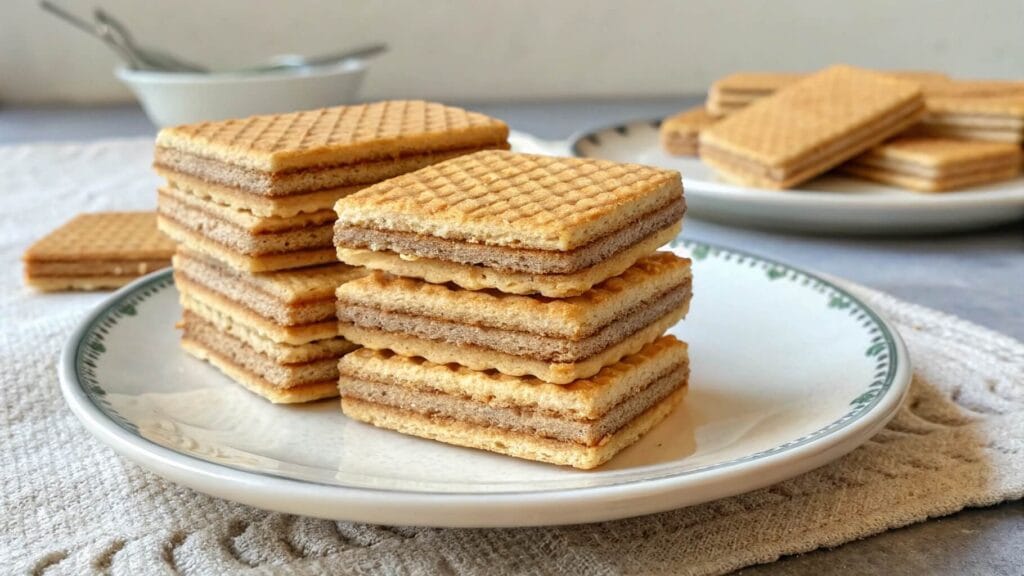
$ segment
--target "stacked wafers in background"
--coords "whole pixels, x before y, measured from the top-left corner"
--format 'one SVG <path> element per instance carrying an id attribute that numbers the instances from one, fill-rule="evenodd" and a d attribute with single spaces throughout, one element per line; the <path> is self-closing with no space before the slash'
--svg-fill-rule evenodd
<path id="1" fill-rule="evenodd" d="M 339 364 L 343 412 L 352 418 L 408 434 L 530 459 L 583 468 L 599 466 L 662 420 L 684 398 L 689 373 L 687 345 L 663 333 L 687 313 L 691 291 L 690 261 L 656 249 L 677 235 L 685 208 L 679 173 L 642 166 L 488 151 L 458 157 L 368 188 L 338 201 L 335 240 L 340 261 L 377 271 L 343 285 L 337 290 L 340 334 L 365 347 L 344 357 Z"/>
<path id="2" fill-rule="evenodd" d="M 507 149 L 508 126 L 498 120 L 450 106 L 419 101 L 394 101 L 173 127 L 159 132 L 154 167 L 167 180 L 158 197 L 158 227 L 181 244 L 174 260 L 174 275 L 184 309 L 182 345 L 188 352 L 212 363 L 237 382 L 274 402 L 302 402 L 337 395 L 337 360 L 353 346 L 338 335 L 333 291 L 342 283 L 363 273 L 336 261 L 332 239 L 335 201 L 366 186 L 462 154 L 489 148 Z"/>
<path id="3" fill-rule="evenodd" d="M 834 66 L 814 74 L 770 73 L 736 73 L 720 79 L 711 86 L 703 112 L 689 110 L 666 119 L 661 126 L 662 146 L 670 155 L 698 156 L 727 181 L 765 188 L 792 188 L 837 166 L 843 173 L 909 189 L 930 192 L 951 190 L 1013 178 L 1019 176 L 1024 138 L 1024 82 L 956 80 L 935 71 L 869 71 L 846 66 Z M 919 94 L 910 98 L 924 103 L 908 122 L 893 122 L 902 110 L 888 103 L 905 101 L 913 90 Z"/>

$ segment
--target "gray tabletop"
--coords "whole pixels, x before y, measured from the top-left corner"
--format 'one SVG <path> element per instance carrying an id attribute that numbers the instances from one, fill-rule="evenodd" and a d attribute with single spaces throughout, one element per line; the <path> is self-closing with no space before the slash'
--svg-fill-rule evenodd
<path id="1" fill-rule="evenodd" d="M 901 238 L 822 237 L 734 228 L 688 218 L 683 229 L 685 236 L 739 248 L 840 277 L 893 294 L 899 298 L 941 310 L 1020 339 L 1024 339 L 1024 221 L 998 228 L 960 235 Z M 890 532 L 832 550 L 785 558 L 776 563 L 743 570 L 744 574 L 923 574 L 1024 574 L 1024 503 L 1019 501 L 967 512 Z M 697 100 L 683 97 L 672 99 L 609 102 L 475 103 L 468 107 L 506 120 L 513 128 L 546 139 L 562 139 L 578 132 L 626 120 L 661 117 Z M 155 134 L 155 130 L 136 106 L 91 108 L 0 108 L 0 144 L 51 141 L 66 141 Z"/>

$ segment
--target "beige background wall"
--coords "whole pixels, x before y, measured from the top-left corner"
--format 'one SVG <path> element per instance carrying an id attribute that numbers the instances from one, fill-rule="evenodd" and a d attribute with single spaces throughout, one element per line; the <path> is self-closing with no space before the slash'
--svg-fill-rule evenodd
<path id="1" fill-rule="evenodd" d="M 675 2 L 663 0 L 629 2 L 608 0 L 396 1 L 235 0 L 201 1 L 63 0 L 62 5 L 84 14 L 97 2 L 128 22 L 148 44 L 170 48 L 194 60 L 225 66 L 251 64 L 279 52 L 318 53 L 377 40 L 389 41 L 394 51 L 374 64 L 363 93 L 366 98 L 411 96 L 471 100 L 588 96 L 663 95 L 702 91 L 716 75 L 739 69 L 812 69 L 836 61 L 886 68 L 935 68 L 966 76 L 1024 77 L 1024 0 L 819 2 L 804 0 L 761 2 L 737 0 Z M 40 11 L 33 0 L 4 0 L 4 14 L 0 19 L 0 102 L 110 101 L 130 98 L 109 72 L 115 59 L 103 46 Z"/>

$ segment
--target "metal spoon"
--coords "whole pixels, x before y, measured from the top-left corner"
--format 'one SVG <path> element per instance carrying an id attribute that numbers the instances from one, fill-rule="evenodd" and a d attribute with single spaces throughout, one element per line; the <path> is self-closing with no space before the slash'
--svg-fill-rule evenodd
<path id="1" fill-rule="evenodd" d="M 120 43 L 139 60 L 149 68 L 161 70 L 200 73 L 209 72 L 205 67 L 186 61 L 163 51 L 142 47 L 136 44 L 133 37 L 125 25 L 111 15 L 100 8 L 96 8 L 93 13 L 95 20 L 101 24 L 110 28 L 120 39 Z"/>
<path id="2" fill-rule="evenodd" d="M 132 68 L 185 72 L 206 72 L 206 68 L 186 62 L 163 52 L 142 47 L 135 44 L 127 30 L 121 23 L 98 8 L 94 14 L 96 21 L 90 22 L 67 11 L 48 0 L 40 0 L 40 7 L 79 29 L 100 39 L 112 49 Z"/>
<path id="3" fill-rule="evenodd" d="M 141 62 L 129 51 L 117 41 L 109 27 L 96 25 L 95 23 L 87 21 L 76 16 L 47 0 L 41 0 L 40 7 L 77 28 L 101 40 L 132 68 L 141 68 Z"/>
<path id="4" fill-rule="evenodd" d="M 100 39 L 133 69 L 152 70 L 175 72 L 204 73 L 211 72 L 207 68 L 184 60 L 162 51 L 140 46 L 134 40 L 132 35 L 123 23 L 102 9 L 96 8 L 93 14 L 95 21 L 91 22 L 74 15 L 48 0 L 40 0 L 40 7 L 81 30 Z M 250 73 L 257 73 L 336 64 L 349 60 L 367 59 L 388 51 L 388 46 L 383 43 L 377 43 L 326 55 L 307 57 L 299 55 L 283 55 L 274 58 L 270 64 L 237 70 L 231 72 Z"/>
<path id="5" fill-rule="evenodd" d="M 283 55 L 274 57 L 271 64 L 247 69 L 248 72 L 254 72 L 293 68 L 323 66 L 337 64 L 349 60 L 365 60 L 381 54 L 388 50 L 388 46 L 383 43 L 377 43 L 343 51 L 324 55 L 309 57 L 298 55 Z"/>

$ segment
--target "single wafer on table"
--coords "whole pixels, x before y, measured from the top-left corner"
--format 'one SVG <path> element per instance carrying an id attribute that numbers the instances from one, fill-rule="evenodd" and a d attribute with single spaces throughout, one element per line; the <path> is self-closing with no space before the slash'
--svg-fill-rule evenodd
<path id="1" fill-rule="evenodd" d="M 334 201 L 368 185 L 457 156 L 482 149 L 507 149 L 508 127 L 499 120 L 458 108 L 422 101 L 391 101 L 203 123 L 163 129 L 158 136 L 154 162 L 155 170 L 167 180 L 159 195 L 160 228 L 192 249 L 214 257 L 238 269 L 253 272 L 302 267 L 336 261 L 331 240 Z"/>
<path id="2" fill-rule="evenodd" d="M 924 103 L 920 87 L 914 83 L 847 66 L 834 66 L 788 86 L 704 130 L 700 137 L 700 157 L 725 179 L 744 185 L 781 189 L 796 186 L 859 154 L 916 123 L 924 114 Z"/>
<path id="3" fill-rule="evenodd" d="M 689 365 L 686 344 L 666 335 L 592 376 L 562 387 L 530 377 L 517 377 L 494 372 L 475 371 L 455 364 L 438 364 L 385 351 L 359 350 L 344 357 L 339 364 L 342 411 L 351 418 L 407 434 L 533 460 L 588 469 L 604 463 L 659 423 L 682 401 L 687 388 Z"/>
<path id="4" fill-rule="evenodd" d="M 697 106 L 681 112 L 663 120 L 659 129 L 660 139 L 663 149 L 670 154 L 681 156 L 697 156 L 700 131 L 715 123 L 718 119 L 709 113 L 704 106 Z"/>
<path id="5" fill-rule="evenodd" d="M 344 284 L 337 290 L 340 333 L 353 342 L 374 349 L 389 349 L 408 356 L 420 356 L 437 363 L 455 362 L 475 370 L 496 369 L 509 375 L 531 375 L 545 381 L 563 384 L 592 375 L 654 340 L 687 314 L 691 293 L 690 261 L 668 252 L 658 252 L 642 258 L 623 274 L 606 280 L 581 295 L 563 299 L 500 293 L 494 290 L 472 291 L 377 273 Z"/>
<path id="6" fill-rule="evenodd" d="M 110 289 L 120 287 L 145 274 L 169 266 L 176 244 L 157 229 L 156 214 L 151 212 L 101 212 L 80 214 L 29 247 L 23 255 L 25 283 L 43 291 Z"/>
<path id="7" fill-rule="evenodd" d="M 241 385 L 274 402 L 301 402 L 336 396 L 337 359 L 356 347 L 338 335 L 334 309 L 334 291 L 338 285 L 363 275 L 364 271 L 338 263 L 309 268 L 254 274 L 241 273 L 205 255 L 182 248 L 174 257 L 174 276 L 184 310 L 182 346 L 189 353 L 208 361 Z"/>
<path id="8" fill-rule="evenodd" d="M 1021 173 L 1022 149 L 1014 144 L 924 137 L 900 137 L 876 147 L 844 164 L 840 169 L 844 172 L 884 183 L 922 191 L 939 191 L 962 188 L 974 185 L 1013 178 Z"/>
<path id="9" fill-rule="evenodd" d="M 334 208 L 338 214 L 334 239 L 340 261 L 437 283 L 451 282 L 469 290 L 492 288 L 509 293 L 539 293 L 553 298 L 580 294 L 608 278 L 622 273 L 638 260 L 672 239 L 678 233 L 685 208 L 680 175 L 675 171 L 599 160 L 549 157 L 498 151 L 484 151 L 459 157 L 380 183 L 339 200 Z"/>

